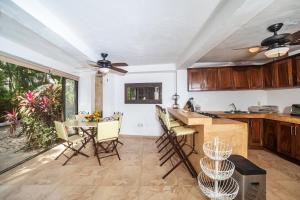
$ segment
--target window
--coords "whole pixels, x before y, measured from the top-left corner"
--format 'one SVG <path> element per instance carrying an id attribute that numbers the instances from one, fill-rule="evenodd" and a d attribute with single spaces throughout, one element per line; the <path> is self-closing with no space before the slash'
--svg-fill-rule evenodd
<path id="1" fill-rule="evenodd" d="M 162 83 L 127 83 L 129 84 L 125 84 L 125 104 L 161 104 L 162 102 Z"/>

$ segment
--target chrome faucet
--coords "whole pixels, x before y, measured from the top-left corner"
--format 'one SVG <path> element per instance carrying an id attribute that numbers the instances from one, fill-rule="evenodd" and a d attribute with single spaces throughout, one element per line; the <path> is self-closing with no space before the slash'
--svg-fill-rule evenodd
<path id="1" fill-rule="evenodd" d="M 236 112 L 237 110 L 237 109 L 234 103 L 230 103 L 232 104 L 228 105 L 232 107 L 232 112 Z"/>

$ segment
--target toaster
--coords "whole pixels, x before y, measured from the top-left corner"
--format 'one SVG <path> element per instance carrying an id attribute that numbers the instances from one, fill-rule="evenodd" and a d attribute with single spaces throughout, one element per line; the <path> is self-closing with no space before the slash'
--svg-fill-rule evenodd
<path id="1" fill-rule="evenodd" d="M 296 116 L 300 116 L 300 104 L 293 104 L 291 110 L 291 115 Z"/>

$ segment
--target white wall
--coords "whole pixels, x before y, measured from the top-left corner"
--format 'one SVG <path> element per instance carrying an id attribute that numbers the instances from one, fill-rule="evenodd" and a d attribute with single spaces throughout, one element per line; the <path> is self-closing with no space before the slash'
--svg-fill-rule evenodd
<path id="1" fill-rule="evenodd" d="M 93 72 L 87 71 L 89 72 L 81 72 L 79 81 L 78 90 L 79 94 L 78 95 L 78 112 L 83 111 L 91 113 L 92 112 L 95 110 L 95 74 L 94 70 Z"/>
<path id="2" fill-rule="evenodd" d="M 296 88 L 292 89 L 288 89 L 272 90 L 268 90 L 267 93 L 267 100 L 268 104 L 272 105 L 276 105 L 279 106 L 280 112 L 289 113 L 290 111 L 290 106 L 293 104 L 299 104 L 300 102 L 300 88 Z"/>
<path id="3" fill-rule="evenodd" d="M 108 116 L 112 114 L 113 111 L 119 111 L 124 113 L 124 115 L 121 132 L 122 134 L 135 135 L 159 135 L 161 131 L 160 130 L 160 126 L 158 122 L 155 117 L 155 108 L 154 104 L 124 104 L 124 83 L 137 83 L 158 82 L 162 82 L 162 105 L 166 107 L 173 105 L 172 96 L 175 92 L 175 79 L 176 73 L 172 70 L 176 67 L 173 65 L 160 65 L 165 70 L 158 73 L 159 66 L 155 65 L 152 66 L 147 66 L 147 70 L 143 71 L 144 66 L 139 66 L 126 68 L 131 72 L 123 76 L 121 75 L 108 75 L 108 83 L 106 78 L 104 78 L 104 112 L 104 116 Z M 135 72 L 137 68 L 144 72 L 139 73 Z"/>
<path id="4" fill-rule="evenodd" d="M 258 105 L 258 104 L 263 105 L 267 104 L 267 96 L 266 91 L 260 90 L 253 90 L 249 91 L 243 90 L 239 90 L 241 91 L 222 91 L 200 92 L 189 92 L 189 97 L 194 97 L 194 103 L 200 105 L 202 111 L 221 111 L 230 110 L 233 108 L 229 107 L 229 104 L 234 103 L 239 110 L 245 110 L 247 111 L 249 106 Z"/>

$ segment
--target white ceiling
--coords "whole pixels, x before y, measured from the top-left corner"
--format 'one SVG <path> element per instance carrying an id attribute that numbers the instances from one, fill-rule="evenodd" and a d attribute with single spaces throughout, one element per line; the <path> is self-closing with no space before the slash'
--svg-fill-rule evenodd
<path id="1" fill-rule="evenodd" d="M 0 4 L 0 36 L 20 44 L 37 52 L 65 63 L 75 68 L 86 66 L 86 61 L 99 59 L 101 51 L 109 53 L 109 59 L 114 62 L 126 62 L 130 65 L 144 65 L 174 63 L 179 67 L 188 67 L 198 61 L 203 63 L 208 62 L 265 61 L 263 55 L 255 56 L 251 55 L 246 51 L 234 51 L 230 49 L 259 44 L 262 39 L 269 36 L 265 29 L 268 25 L 280 21 L 288 25 L 283 28 L 283 32 L 292 32 L 299 29 L 300 15 L 300 0 L 225 0 L 191 0 L 187 1 L 181 0 L 113 0 L 109 1 L 99 0 L 62 0 L 58 1 L 48 0 L 2 0 Z"/>
<path id="2" fill-rule="evenodd" d="M 243 26 L 233 34 L 207 53 L 206 55 L 200 58 L 198 62 L 243 62 L 248 61 L 265 62 L 269 61 L 264 55 L 264 53 L 254 54 L 250 53 L 247 49 L 243 50 L 232 50 L 238 48 L 259 45 L 263 39 L 268 37 L 273 34 L 267 31 L 267 27 L 271 25 L 277 23 L 282 22 L 285 24 L 279 32 L 280 33 L 293 33 L 300 30 L 300 0 L 279 0 L 267 7 L 264 11 L 260 13 Z M 300 45 L 291 47 L 290 53 L 296 50 L 300 50 Z"/>
<path id="3" fill-rule="evenodd" d="M 99 54 L 102 52 L 108 52 L 111 60 L 118 62 L 125 61 L 132 65 L 143 65 L 161 63 L 174 63 L 184 48 L 188 45 L 219 1 L 215 0 L 203 2 L 198 0 L 190 0 L 188 2 L 181 0 L 115 0 L 111 1 L 97 0 L 81 1 L 83 0 L 62 0 L 58 1 L 48 0 L 39 1 L 52 13 L 56 16 L 67 26 L 77 34 L 91 49 Z"/>

